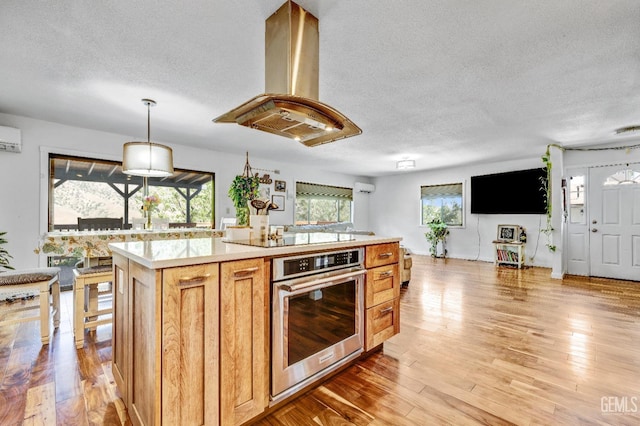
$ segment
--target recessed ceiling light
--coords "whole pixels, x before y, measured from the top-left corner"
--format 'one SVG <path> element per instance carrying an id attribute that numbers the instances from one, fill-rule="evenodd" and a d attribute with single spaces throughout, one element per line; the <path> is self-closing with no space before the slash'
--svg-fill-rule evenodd
<path id="1" fill-rule="evenodd" d="M 415 168 L 415 160 L 406 160 L 408 159 L 404 160 L 397 161 L 397 169 L 402 170 L 410 169 Z"/>
<path id="2" fill-rule="evenodd" d="M 640 125 L 631 125 L 633 126 L 628 126 L 616 129 L 615 132 L 617 134 L 628 133 L 632 132 L 636 132 L 640 131 Z"/>

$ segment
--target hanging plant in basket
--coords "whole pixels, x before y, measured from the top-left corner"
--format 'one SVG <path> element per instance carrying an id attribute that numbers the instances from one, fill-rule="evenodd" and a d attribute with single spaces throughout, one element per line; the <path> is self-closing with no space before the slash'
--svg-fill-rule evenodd
<path id="1" fill-rule="evenodd" d="M 248 202 L 258 197 L 259 193 L 259 186 L 260 182 L 258 176 L 254 176 L 250 167 L 247 152 L 246 157 L 245 169 L 242 175 L 237 175 L 232 182 L 228 192 L 228 194 L 232 201 L 236 210 L 237 225 L 242 226 L 248 226 L 249 213 Z"/>

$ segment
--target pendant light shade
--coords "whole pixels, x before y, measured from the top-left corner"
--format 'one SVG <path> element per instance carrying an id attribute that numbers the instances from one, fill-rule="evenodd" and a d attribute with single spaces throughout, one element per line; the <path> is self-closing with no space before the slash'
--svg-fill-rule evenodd
<path id="1" fill-rule="evenodd" d="M 170 176 L 174 173 L 172 149 L 164 145 L 154 143 L 150 141 L 150 107 L 156 105 L 155 101 L 148 99 L 142 99 L 148 110 L 147 130 L 148 138 L 147 142 L 128 142 L 123 145 L 123 163 L 122 165 L 123 173 L 131 175 L 147 177 L 165 177 Z"/>

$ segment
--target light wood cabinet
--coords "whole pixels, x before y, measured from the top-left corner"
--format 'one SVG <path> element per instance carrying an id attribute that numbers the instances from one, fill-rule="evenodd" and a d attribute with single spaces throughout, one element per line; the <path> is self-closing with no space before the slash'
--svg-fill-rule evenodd
<path id="1" fill-rule="evenodd" d="M 399 332 L 400 319 L 399 304 L 400 289 L 401 283 L 399 269 L 400 252 L 398 243 L 386 243 L 377 245 L 365 246 L 365 266 L 367 270 L 367 276 L 365 286 L 365 351 L 371 350 Z"/>
<path id="2" fill-rule="evenodd" d="M 112 369 L 116 383 L 122 394 L 129 417 L 134 425 L 219 425 L 219 267 L 217 263 L 156 270 L 146 268 L 135 262 L 114 253 L 114 308 Z"/>
<path id="3" fill-rule="evenodd" d="M 399 297 L 401 284 L 400 280 L 398 263 L 394 263 L 367 270 L 367 279 L 365 299 L 365 303 L 368 308 L 393 299 Z"/>
<path id="4" fill-rule="evenodd" d="M 219 395 L 219 379 L 218 375 L 219 357 L 219 307 L 218 264 L 204 264 L 192 266 L 164 269 L 162 279 L 162 403 L 162 423 L 170 425 L 219 425 L 218 399 Z"/>
<path id="5" fill-rule="evenodd" d="M 123 256 L 113 253 L 113 271 L 114 275 L 112 285 L 113 298 L 112 333 L 112 373 L 115 381 L 121 393 L 124 404 L 128 405 L 128 395 L 126 383 L 126 379 L 129 374 L 130 357 L 131 353 L 128 347 L 129 341 L 129 333 L 128 306 L 129 284 L 128 280 L 129 274 L 129 260 Z"/>
<path id="6" fill-rule="evenodd" d="M 268 387 L 269 333 L 268 310 L 269 281 L 268 277 L 269 263 L 262 258 L 230 262 L 225 262 L 221 266 L 220 303 L 221 314 L 220 319 L 221 350 L 220 355 L 220 397 L 221 425 L 236 425 L 241 424 L 262 413 L 268 405 L 269 391 Z"/>
<path id="7" fill-rule="evenodd" d="M 365 253 L 365 264 L 366 268 L 373 268 L 378 266 L 387 265 L 399 262 L 399 243 L 384 243 L 386 244 L 381 244 L 366 246 Z"/>
<path id="8" fill-rule="evenodd" d="M 399 333 L 399 298 L 395 298 L 385 302 L 381 303 L 373 307 L 366 310 L 366 323 L 367 321 L 365 340 L 367 343 L 367 350 L 374 348 L 393 336 Z"/>
<path id="9" fill-rule="evenodd" d="M 133 262 L 129 262 L 128 328 L 127 333 L 129 337 L 127 344 L 131 362 L 128 366 L 127 390 L 128 398 L 128 412 L 133 425 L 151 425 L 160 424 L 160 410 L 161 382 L 160 378 L 161 346 L 161 315 L 160 311 L 161 297 L 161 288 L 160 284 L 161 271 L 151 270 Z"/>
<path id="10" fill-rule="evenodd" d="M 133 425 L 233 425 L 246 424 L 264 412 L 269 405 L 270 337 L 270 258 L 259 258 L 159 269 L 147 269 L 133 258 L 114 253 L 113 293 L 114 297 L 112 371 Z M 365 247 L 365 265 L 368 271 L 365 283 L 365 351 L 374 348 L 399 331 L 399 243 L 384 243 Z"/>

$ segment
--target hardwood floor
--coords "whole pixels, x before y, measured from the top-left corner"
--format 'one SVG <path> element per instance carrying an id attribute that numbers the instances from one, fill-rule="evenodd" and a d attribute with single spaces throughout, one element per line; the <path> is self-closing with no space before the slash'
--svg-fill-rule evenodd
<path id="1" fill-rule="evenodd" d="M 497 268 L 488 263 L 414 256 L 411 283 L 401 294 L 401 334 L 386 342 L 383 350 L 349 368 L 259 421 L 257 425 L 347 425 L 516 424 L 521 425 L 594 424 L 639 425 L 640 419 L 640 283 L 580 277 L 551 280 L 549 269 L 533 268 L 522 270 Z M 49 346 L 40 347 L 37 322 L 0 328 L 0 425 L 27 424 L 119 424 L 120 402 L 110 373 L 110 326 L 100 327 L 95 337 L 88 335 L 84 349 L 75 352 L 71 331 L 69 292 L 63 293 L 63 322 Z"/>

